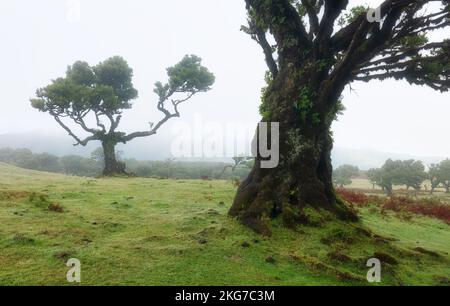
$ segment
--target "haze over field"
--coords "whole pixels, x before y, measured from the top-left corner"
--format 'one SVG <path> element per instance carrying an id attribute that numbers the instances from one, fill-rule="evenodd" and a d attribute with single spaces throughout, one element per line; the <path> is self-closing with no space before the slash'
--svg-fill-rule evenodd
<path id="1" fill-rule="evenodd" d="M 28 148 L 36 153 L 41 153 L 45 152 L 60 156 L 75 154 L 87 157 L 101 144 L 96 143 L 92 143 L 85 147 L 78 146 L 74 147 L 72 139 L 66 135 L 51 135 L 33 133 L 29 134 L 10 134 L 0 135 L 0 148 L 5 147 L 18 148 Z M 404 153 L 383 152 L 383 151 L 367 149 L 354 149 L 336 146 L 333 152 L 333 165 L 336 167 L 346 164 L 350 164 L 358 166 L 362 170 L 367 170 L 371 168 L 379 168 L 388 158 L 399 159 L 417 159 L 423 161 L 425 165 L 436 163 L 446 158 L 446 156 L 417 156 L 412 154 Z M 160 141 L 151 142 L 147 139 L 134 141 L 124 146 L 119 144 L 118 149 L 123 152 L 123 158 L 132 158 L 140 160 L 165 160 L 171 156 L 171 139 L 161 137 Z M 199 160 L 211 161 L 232 162 L 231 157 L 224 157 L 220 158 L 204 158 Z"/>
<path id="2" fill-rule="evenodd" d="M 14 145 L 18 134 L 34 133 L 30 137 L 40 139 L 46 136 L 61 144 L 61 152 L 73 151 L 70 139 L 52 118 L 31 108 L 29 101 L 37 88 L 44 86 L 51 80 L 63 75 L 68 64 L 78 60 L 87 60 L 91 65 L 114 55 L 122 55 L 134 70 L 134 83 L 140 94 L 134 108 L 126 112 L 121 129 L 128 132 L 148 128 L 148 121 L 156 121 L 159 117 L 156 107 L 157 98 L 152 91 L 154 81 L 164 80 L 165 68 L 177 61 L 186 53 L 199 54 L 217 78 L 214 90 L 183 107 L 180 122 L 193 123 L 195 116 L 201 115 L 206 120 L 223 126 L 230 122 L 239 122 L 254 126 L 260 119 L 258 108 L 260 101 L 259 89 L 265 85 L 263 77 L 266 69 L 263 56 L 257 44 L 238 29 L 246 20 L 246 12 L 242 0 L 193 1 L 172 0 L 166 1 L 134 1 L 130 2 L 98 0 L 94 1 L 32 1 L 19 0 L 0 2 L 0 34 L 8 48 L 3 48 L 0 63 L 3 72 L 0 78 L 3 97 L 0 103 L 0 135 L 14 135 L 0 139 L 2 146 Z M 398 153 L 402 156 L 439 156 L 446 157 L 450 155 L 450 142 L 446 141 L 444 131 L 448 128 L 447 117 L 450 112 L 449 93 L 441 94 L 430 89 L 410 85 L 405 82 L 386 81 L 382 83 L 377 81 L 367 84 L 356 83 L 346 90 L 343 100 L 347 110 L 334 125 L 336 147 Z M 130 143 L 125 153 L 132 157 L 151 159 L 162 159 L 170 153 L 171 131 L 178 122 L 172 121 L 162 129 L 159 135 Z M 46 150 L 42 141 L 38 151 L 53 151 L 51 143 Z M 363 167 L 374 164 L 370 159 L 360 162 Z M 374 7 L 382 1 L 364 1 Z M 65 136 L 67 141 L 59 142 Z"/>

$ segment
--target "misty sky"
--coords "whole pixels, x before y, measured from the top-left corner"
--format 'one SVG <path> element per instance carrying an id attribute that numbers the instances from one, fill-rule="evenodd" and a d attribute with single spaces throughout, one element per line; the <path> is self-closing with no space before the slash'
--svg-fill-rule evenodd
<path id="1" fill-rule="evenodd" d="M 134 85 L 139 91 L 139 98 L 134 103 L 134 108 L 125 113 L 121 129 L 128 132 L 148 129 L 148 122 L 157 120 L 160 115 L 156 110 L 156 97 L 153 91 L 153 85 L 157 80 L 165 81 L 165 68 L 176 63 L 186 54 L 196 54 L 203 58 L 205 66 L 215 73 L 217 79 L 213 91 L 197 96 L 181 108 L 183 122 L 192 122 L 196 116 L 202 116 L 205 121 L 212 121 L 224 125 L 230 122 L 239 122 L 253 125 L 259 121 L 258 107 L 266 69 L 262 52 L 256 43 L 240 31 L 240 26 L 245 23 L 246 16 L 244 0 L 70 0 L 1 0 L 0 5 L 1 69 L 0 134 L 27 133 L 65 134 L 49 115 L 38 112 L 30 107 L 29 100 L 34 95 L 36 88 L 49 84 L 51 80 L 64 75 L 67 66 L 78 60 L 84 60 L 93 65 L 114 55 L 122 55 L 134 70 Z M 344 100 L 347 109 L 334 126 L 336 146 L 349 148 L 372 149 L 416 155 L 450 157 L 450 143 L 448 139 L 450 107 L 450 93 L 441 94 L 424 87 L 409 86 L 406 82 L 385 81 L 381 82 L 352 84 L 352 91 L 346 90 Z M 168 137 L 173 121 L 164 128 L 163 134 L 144 140 L 149 143 L 161 141 L 163 137 Z M 381 1 L 350 1 L 354 4 L 377 4 Z M 80 6 L 80 14 L 76 13 L 78 2 Z"/>

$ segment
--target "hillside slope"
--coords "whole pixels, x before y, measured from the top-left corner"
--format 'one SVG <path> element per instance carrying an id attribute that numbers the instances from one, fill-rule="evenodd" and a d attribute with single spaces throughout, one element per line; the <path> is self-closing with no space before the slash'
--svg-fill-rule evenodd
<path id="1" fill-rule="evenodd" d="M 70 285 L 66 281 L 67 268 L 65 264 L 69 258 L 78 258 L 82 263 L 82 285 L 362 285 L 366 285 L 367 259 L 374 257 L 383 257 L 382 285 L 419 285 L 448 284 L 450 275 L 449 236 L 450 226 L 432 219 L 418 218 L 408 221 L 401 220 L 394 216 L 383 216 L 368 209 L 361 210 L 362 224 L 347 225 L 312 212 L 315 217 L 314 226 L 302 226 L 296 231 L 286 230 L 274 224 L 274 235 L 263 239 L 226 216 L 236 188 L 228 181 L 199 181 L 143 179 L 102 179 L 80 178 L 25 170 L 0 163 L 0 285 Z M 371 228 L 372 234 L 364 228 Z"/>

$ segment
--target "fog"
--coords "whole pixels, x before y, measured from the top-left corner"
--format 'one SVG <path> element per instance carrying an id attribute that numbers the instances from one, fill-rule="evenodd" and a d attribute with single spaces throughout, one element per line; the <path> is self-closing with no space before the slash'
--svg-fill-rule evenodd
<path id="1" fill-rule="evenodd" d="M 260 89 L 265 85 L 264 76 L 266 69 L 263 54 L 258 45 L 239 29 L 246 20 L 245 4 L 243 0 L 171 0 L 159 1 L 137 0 L 130 1 L 110 0 L 41 0 L 37 1 L 17 0 L 5 0 L 0 3 L 0 36 L 2 40 L 0 63 L 2 70 L 0 77 L 2 98 L 0 102 L 0 134 L 33 134 L 59 137 L 66 134 L 52 118 L 31 108 L 29 101 L 37 88 L 47 85 L 51 80 L 64 75 L 67 66 L 78 60 L 84 60 L 93 65 L 111 56 L 122 55 L 134 70 L 134 85 L 139 91 L 139 97 L 134 103 L 134 108 L 126 112 L 120 129 L 127 132 L 148 129 L 148 121 L 157 121 L 160 116 L 156 109 L 157 96 L 152 92 L 155 81 L 166 81 L 165 68 L 174 64 L 186 54 L 196 54 L 203 58 L 203 62 L 216 76 L 216 84 L 211 92 L 199 95 L 181 108 L 182 118 L 172 121 L 162 128 L 161 134 L 137 142 L 152 148 L 167 146 L 173 136 L 171 132 L 177 122 L 191 123 L 200 116 L 204 122 L 214 122 L 223 126 L 231 122 L 255 125 L 260 119 L 258 109 L 260 98 Z M 385 81 L 386 82 L 356 83 L 344 93 L 344 103 L 347 109 L 333 128 L 337 147 L 374 150 L 425 156 L 450 156 L 450 144 L 447 140 L 450 93 L 441 94 L 425 87 L 411 86 L 405 82 Z M 363 1 L 375 5 L 381 1 Z M 69 141 L 63 145 L 70 149 Z M 357 4 L 361 1 L 350 1 Z"/>

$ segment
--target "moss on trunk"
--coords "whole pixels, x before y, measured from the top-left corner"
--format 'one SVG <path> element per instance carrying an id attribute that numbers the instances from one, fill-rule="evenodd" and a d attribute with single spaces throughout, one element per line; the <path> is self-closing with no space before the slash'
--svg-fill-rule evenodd
<path id="1" fill-rule="evenodd" d="M 340 94 L 319 98 L 319 86 L 315 87 L 310 84 L 311 73 L 306 73 L 299 67 L 286 70 L 267 88 L 263 97 L 262 111 L 265 117 L 263 121 L 280 122 L 280 162 L 277 168 L 271 169 L 261 169 L 260 164 L 260 158 L 257 157 L 254 167 L 247 179 L 240 186 L 229 214 L 237 218 L 244 224 L 264 235 L 270 235 L 269 220 L 281 216 L 286 226 L 293 226 L 297 224 L 307 222 L 307 216 L 302 212 L 306 206 L 323 209 L 333 212 L 337 217 L 348 220 L 357 220 L 356 215 L 340 200 L 336 197 L 332 179 L 331 151 L 333 146 L 333 141 L 330 130 L 331 125 L 337 113 Z"/>

